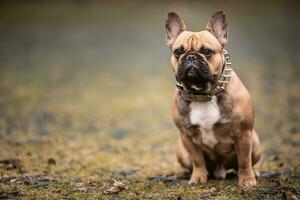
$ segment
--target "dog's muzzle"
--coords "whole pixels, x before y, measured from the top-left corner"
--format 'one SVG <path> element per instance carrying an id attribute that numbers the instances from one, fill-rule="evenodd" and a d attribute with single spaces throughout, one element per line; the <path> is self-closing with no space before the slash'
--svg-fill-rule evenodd
<path id="1" fill-rule="evenodd" d="M 185 100 L 192 102 L 192 101 L 199 102 L 203 102 L 210 101 L 212 97 L 213 96 L 225 90 L 230 80 L 231 76 L 231 72 L 232 70 L 230 66 L 232 64 L 229 59 L 230 59 L 230 57 L 228 53 L 224 48 L 223 51 L 225 62 L 224 62 L 220 76 L 218 77 L 216 81 L 216 85 L 208 90 L 209 91 L 203 91 L 203 87 L 195 85 L 191 85 L 195 87 L 191 87 L 185 83 L 177 80 L 176 86 L 179 93 Z M 192 73 L 194 72 L 189 72 Z"/>
<path id="2" fill-rule="evenodd" d="M 194 53 L 190 53 L 183 57 L 176 74 L 176 79 L 178 82 L 182 82 L 191 85 L 191 84 L 200 85 L 206 84 L 207 82 L 211 81 L 213 76 L 209 69 L 208 65 L 201 56 Z"/>

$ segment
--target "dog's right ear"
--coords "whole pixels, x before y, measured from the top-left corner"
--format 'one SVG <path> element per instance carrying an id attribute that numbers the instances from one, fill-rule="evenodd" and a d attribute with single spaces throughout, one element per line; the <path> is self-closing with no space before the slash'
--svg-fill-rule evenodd
<path id="1" fill-rule="evenodd" d="M 169 12 L 167 16 L 165 27 L 166 27 L 166 42 L 168 47 L 171 48 L 176 39 L 180 33 L 186 30 L 186 27 L 183 20 L 174 12 Z"/>

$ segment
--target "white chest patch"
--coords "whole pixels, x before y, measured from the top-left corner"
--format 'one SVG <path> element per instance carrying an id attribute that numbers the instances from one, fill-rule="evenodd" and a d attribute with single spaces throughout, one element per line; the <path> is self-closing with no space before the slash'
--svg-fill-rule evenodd
<path id="1" fill-rule="evenodd" d="M 220 118 L 220 112 L 217 104 L 217 100 L 215 96 L 213 96 L 211 100 L 207 102 L 194 102 L 190 103 L 190 121 L 191 125 L 199 125 L 201 133 L 202 141 L 205 144 L 212 148 L 216 145 L 218 141 L 217 141 L 213 132 L 213 126 Z"/>

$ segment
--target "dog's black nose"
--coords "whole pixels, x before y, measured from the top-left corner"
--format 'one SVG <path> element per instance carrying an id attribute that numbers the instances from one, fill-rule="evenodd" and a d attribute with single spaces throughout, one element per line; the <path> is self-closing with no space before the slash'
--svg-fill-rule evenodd
<path id="1" fill-rule="evenodd" d="M 192 63 L 196 61 L 197 60 L 197 56 L 193 54 L 190 54 L 186 56 L 186 60 L 192 62 Z"/>

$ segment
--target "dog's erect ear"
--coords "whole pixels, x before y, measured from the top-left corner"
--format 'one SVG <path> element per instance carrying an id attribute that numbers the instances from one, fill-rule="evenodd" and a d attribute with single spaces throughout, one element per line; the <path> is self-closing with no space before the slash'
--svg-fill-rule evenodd
<path id="1" fill-rule="evenodd" d="M 166 39 L 167 45 L 171 48 L 172 46 L 179 34 L 185 30 L 186 30 L 186 27 L 183 20 L 174 12 L 169 12 L 167 16 L 165 27 L 166 27 Z"/>
<path id="2" fill-rule="evenodd" d="M 218 11 L 214 13 L 211 18 L 208 22 L 206 28 L 209 31 L 215 36 L 223 47 L 227 44 L 228 40 L 228 36 L 227 25 L 226 16 L 224 11 Z"/>

